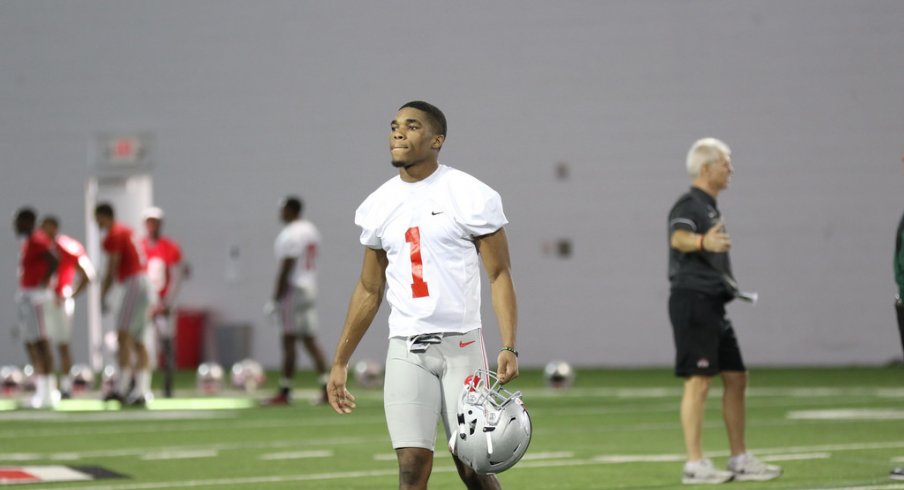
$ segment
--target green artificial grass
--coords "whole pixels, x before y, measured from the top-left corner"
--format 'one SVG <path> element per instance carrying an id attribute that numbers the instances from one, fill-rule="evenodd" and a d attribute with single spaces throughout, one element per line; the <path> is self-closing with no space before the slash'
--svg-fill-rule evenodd
<path id="1" fill-rule="evenodd" d="M 275 376 L 254 395 L 225 389 L 214 396 L 244 400 L 223 407 L 218 403 L 162 404 L 151 410 L 130 409 L 99 411 L 0 411 L 0 466 L 55 464 L 102 466 L 131 478 L 90 482 L 22 485 L 23 489 L 89 488 L 98 490 L 174 488 L 217 489 L 397 489 L 396 464 L 386 431 L 380 391 L 351 386 L 359 402 L 354 414 L 341 416 L 324 406 L 311 406 L 306 399 L 317 391 L 312 373 L 299 373 L 295 404 L 289 407 L 263 408 L 245 400 L 272 395 Z M 546 389 L 539 370 L 527 370 L 508 388 L 522 390 L 534 424 L 534 437 L 525 459 L 499 477 L 506 489 L 529 489 L 692 488 L 679 484 L 684 452 L 678 414 L 681 383 L 666 369 L 578 369 L 575 385 L 567 390 Z M 747 444 L 754 453 L 784 467 L 783 477 L 767 483 L 735 482 L 726 485 L 747 489 L 870 488 L 903 488 L 904 483 L 888 480 L 889 468 L 904 465 L 904 370 L 898 368 L 752 369 L 748 403 Z M 727 462 L 727 443 L 720 413 L 718 381 L 709 396 L 703 446 L 718 467 Z M 463 489 L 454 470 L 440 429 L 430 489 Z M 180 373 L 177 386 L 179 398 L 209 398 L 194 392 L 193 373 Z"/>

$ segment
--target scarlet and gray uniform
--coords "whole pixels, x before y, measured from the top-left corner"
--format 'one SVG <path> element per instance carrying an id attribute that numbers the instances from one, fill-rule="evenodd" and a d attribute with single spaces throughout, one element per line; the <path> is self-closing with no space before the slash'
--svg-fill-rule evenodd
<path id="1" fill-rule="evenodd" d="M 289 277 L 290 289 L 280 298 L 275 315 L 284 333 L 305 336 L 315 336 L 318 325 L 315 306 L 317 294 L 316 271 L 316 258 L 321 236 L 316 228 L 309 220 L 297 219 L 285 225 L 275 240 L 274 251 L 276 259 L 280 262 L 286 259 L 294 259 L 294 265 Z"/>
<path id="2" fill-rule="evenodd" d="M 140 245 L 146 262 L 144 267 L 148 282 L 152 291 L 151 298 L 153 305 L 157 305 L 167 300 L 173 285 L 174 268 L 178 266 L 182 260 L 181 249 L 177 242 L 167 236 L 162 236 L 155 240 L 145 237 L 141 240 Z M 155 314 L 152 319 L 158 334 L 162 338 L 171 338 L 173 334 L 172 326 L 167 315 Z"/>
<path id="3" fill-rule="evenodd" d="M 20 253 L 19 280 L 19 290 L 16 296 L 18 320 L 26 342 L 31 343 L 47 338 L 46 317 L 46 306 L 52 298 L 52 291 L 41 284 L 43 280 L 47 275 L 51 264 L 47 259 L 47 255 L 52 249 L 52 243 L 48 236 L 41 230 L 35 230 L 24 240 Z"/>
<path id="4" fill-rule="evenodd" d="M 120 259 L 118 267 L 115 273 L 117 283 L 121 286 L 121 297 L 116 315 L 116 329 L 126 331 L 135 339 L 142 339 L 144 334 L 150 297 L 147 279 L 144 273 L 136 246 L 132 240 L 132 231 L 127 227 L 115 222 L 111 227 L 102 243 L 103 250 L 111 255 L 119 255 Z"/>
<path id="5" fill-rule="evenodd" d="M 68 344 L 71 340 L 71 331 L 75 302 L 72 297 L 73 291 L 73 282 L 77 274 L 79 264 L 88 274 L 93 274 L 93 267 L 82 244 L 76 240 L 66 235 L 59 234 L 54 241 L 54 249 L 59 261 L 56 273 L 56 278 L 53 289 L 56 297 L 54 301 L 48 302 L 46 318 L 48 330 L 48 338 L 53 342 L 59 344 Z"/>
<path id="6" fill-rule="evenodd" d="M 385 251 L 388 261 L 386 270 L 387 300 L 391 306 L 384 403 L 389 432 L 395 448 L 414 447 L 434 449 L 437 422 L 441 417 L 448 438 L 455 426 L 457 402 L 465 378 L 477 369 L 487 367 L 486 352 L 481 332 L 479 259 L 474 239 L 497 231 L 507 224 L 499 194 L 472 176 L 441 164 L 431 176 L 411 184 L 394 176 L 366 199 L 356 211 L 355 223 L 362 229 L 360 240 L 364 246 Z"/>

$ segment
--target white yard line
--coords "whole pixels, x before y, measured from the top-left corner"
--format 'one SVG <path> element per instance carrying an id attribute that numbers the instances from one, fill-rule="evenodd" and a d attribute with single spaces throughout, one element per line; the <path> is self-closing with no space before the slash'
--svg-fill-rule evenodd
<path id="1" fill-rule="evenodd" d="M 303 447 L 377 443 L 387 441 L 386 437 L 345 437 L 314 439 L 297 439 L 261 442 L 251 442 L 223 443 L 204 445 L 192 445 L 150 448 L 146 447 L 126 448 L 106 450 L 41 454 L 35 453 L 0 453 L 0 461 L 11 462 L 30 461 L 48 459 L 55 460 L 59 459 L 68 460 L 91 458 L 118 457 L 140 457 L 150 453 L 173 453 L 193 451 L 218 451 L 256 449 L 298 448 Z"/>
<path id="2" fill-rule="evenodd" d="M 210 458 L 218 456 L 218 450 L 208 450 L 193 450 L 171 451 L 160 451 L 150 452 L 142 455 L 140 459 L 148 461 L 169 460 L 191 459 L 204 458 Z"/>
<path id="3" fill-rule="evenodd" d="M 791 411 L 786 414 L 786 417 L 793 420 L 848 420 L 865 421 L 888 420 L 904 420 L 904 410 L 898 409 L 850 409 L 803 410 Z"/>
<path id="4" fill-rule="evenodd" d="M 259 456 L 259 460 L 290 460 L 299 459 L 322 458 L 327 458 L 335 456 L 333 450 L 314 450 L 312 451 L 280 452 L 278 453 L 269 453 Z"/>
<path id="5" fill-rule="evenodd" d="M 891 484 L 883 484 L 864 486 L 838 487 L 833 486 L 831 487 L 816 487 L 804 490 L 824 490 L 828 489 L 835 490 L 891 490 L 904 489 L 904 483 L 895 483 Z"/>
<path id="6" fill-rule="evenodd" d="M 806 460 L 825 459 L 831 458 L 831 453 L 825 452 L 818 453 L 785 454 L 765 455 L 758 458 L 763 461 L 771 462 L 792 461 Z"/>
<path id="7" fill-rule="evenodd" d="M 887 387 L 871 388 L 800 387 L 766 388 L 750 387 L 747 391 L 748 398 L 775 397 L 808 398 L 841 397 L 861 397 L 904 398 L 904 388 Z M 571 396 L 584 398 L 593 397 L 601 397 L 629 399 L 667 398 L 680 397 L 682 393 L 682 387 L 620 388 L 571 388 L 563 390 L 557 390 L 545 388 L 529 388 L 522 390 L 526 399 L 535 398 L 558 398 L 564 396 Z M 721 396 L 723 390 L 719 387 L 712 387 L 710 391 L 710 396 Z"/>
<path id="8" fill-rule="evenodd" d="M 130 422 L 121 426 L 81 428 L 71 429 L 64 428 L 5 430 L 0 434 L 0 439 L 16 439 L 22 437 L 45 437 L 58 438 L 68 436 L 80 437 L 88 435 L 111 434 L 118 435 L 169 432 L 176 432 L 183 433 L 188 432 L 217 431 L 222 429 L 222 424 L 201 424 L 197 423 L 186 426 L 167 424 L 148 425 L 144 424 L 135 424 Z M 361 425 L 376 423 L 385 423 L 385 417 L 365 417 L 318 419 L 277 420 L 242 421 L 230 423 L 230 430 L 255 430 L 273 428 L 285 428 L 283 429 L 310 427 Z M 82 421 L 76 420 L 69 423 Z"/>
<path id="9" fill-rule="evenodd" d="M 275 476 L 268 476 L 163 482 L 127 483 L 90 487 L 76 487 L 80 490 L 143 490 L 235 485 L 261 485 L 291 482 L 367 478 L 397 475 L 397 469 L 392 469 Z M 904 448 L 904 441 L 890 442 L 838 444 L 796 447 L 766 448 L 753 449 L 753 452 L 775 460 L 814 459 L 826 456 L 825 451 L 849 451 L 879 449 Z M 545 468 L 645 462 L 679 462 L 684 460 L 685 454 L 674 453 L 655 455 L 603 455 L 587 459 L 526 460 L 519 463 L 518 469 Z M 898 484 L 850 487 L 821 487 L 826 488 L 853 490 L 893 490 L 904 489 L 904 483 Z M 448 466 L 434 467 L 433 473 L 445 473 L 455 471 L 454 467 Z M 52 487 L 28 487 L 34 490 L 59 490 L 67 487 L 54 486 Z M 728 456 L 726 451 L 711 454 L 717 456 Z"/>

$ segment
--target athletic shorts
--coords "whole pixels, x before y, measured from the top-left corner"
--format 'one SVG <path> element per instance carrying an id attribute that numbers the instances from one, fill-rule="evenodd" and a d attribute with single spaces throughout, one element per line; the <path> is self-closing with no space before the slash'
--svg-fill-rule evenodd
<path id="1" fill-rule="evenodd" d="M 312 337 L 316 335 L 318 328 L 318 320 L 315 307 L 316 293 L 308 289 L 295 287 L 290 289 L 279 301 L 276 314 L 280 325 L 284 334 L 306 337 Z"/>
<path id="2" fill-rule="evenodd" d="M 693 375 L 704 375 L 711 376 L 724 371 L 746 371 L 739 347 L 731 322 L 726 316 L 724 303 L 721 299 L 693 291 L 676 290 L 671 293 L 669 300 L 669 314 L 673 329 L 676 351 L 675 374 L 680 377 L 687 377 Z"/>
<path id="3" fill-rule="evenodd" d="M 58 303 L 56 296 L 52 300 L 48 301 L 45 307 L 45 320 L 47 327 L 47 335 L 49 340 L 54 344 L 70 344 L 72 335 L 72 326 L 75 303 L 74 299 L 68 298 Z"/>
<path id="4" fill-rule="evenodd" d="M 33 343 L 38 341 L 47 339 L 46 310 L 48 303 L 52 302 L 53 294 L 51 290 L 39 288 L 21 290 L 17 293 L 16 297 L 18 321 L 19 327 L 26 343 Z"/>
<path id="5" fill-rule="evenodd" d="M 428 344 L 423 352 L 412 352 L 417 346 L 409 347 L 409 339 L 404 337 L 393 337 L 389 339 L 384 384 L 384 406 L 387 423 L 393 448 L 415 447 L 434 450 L 438 423 L 441 421 L 444 427 L 447 442 L 457 425 L 457 409 L 465 378 L 479 368 L 487 369 L 486 353 L 481 328 L 465 333 L 455 333 L 435 334 L 442 339 L 438 343 Z"/>
<path id="6" fill-rule="evenodd" d="M 149 321 L 148 310 L 150 303 L 150 292 L 147 277 L 143 274 L 136 274 L 119 283 L 120 293 L 119 305 L 115 314 L 115 330 L 128 332 L 136 342 L 142 343 L 147 322 Z"/>

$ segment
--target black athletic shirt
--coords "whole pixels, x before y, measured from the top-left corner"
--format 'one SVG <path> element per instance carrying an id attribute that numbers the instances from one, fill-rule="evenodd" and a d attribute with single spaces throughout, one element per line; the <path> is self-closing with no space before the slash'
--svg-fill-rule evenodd
<path id="1" fill-rule="evenodd" d="M 899 290 L 899 298 L 904 299 L 904 216 L 903 214 L 896 233 L 895 253 L 894 264 L 895 277 Z"/>
<path id="2" fill-rule="evenodd" d="M 713 296 L 721 297 L 727 301 L 733 298 L 737 289 L 732 274 L 730 260 L 728 252 L 719 253 L 711 252 L 695 252 L 683 253 L 669 246 L 669 278 L 672 290 L 688 290 L 701 292 Z M 671 244 L 671 236 L 675 230 L 685 230 L 698 234 L 704 234 L 722 218 L 714 198 L 699 188 L 691 187 L 690 191 L 680 197 L 671 209 L 668 219 L 668 239 Z"/>

